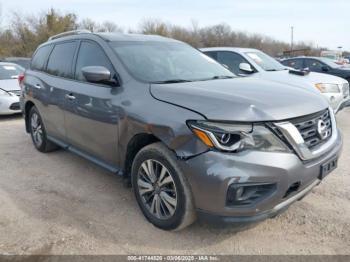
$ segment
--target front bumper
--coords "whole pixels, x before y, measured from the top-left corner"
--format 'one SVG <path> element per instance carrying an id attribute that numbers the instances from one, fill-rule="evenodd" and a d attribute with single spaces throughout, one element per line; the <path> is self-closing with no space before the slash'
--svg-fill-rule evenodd
<path id="1" fill-rule="evenodd" d="M 19 97 L 15 95 L 7 96 L 0 96 L 0 115 L 7 115 L 21 113 L 21 111 L 19 101 Z"/>
<path id="2" fill-rule="evenodd" d="M 233 154 L 211 151 L 181 162 L 183 170 L 186 174 L 192 190 L 195 203 L 199 215 L 212 221 L 228 223 L 252 223 L 272 217 L 285 210 L 290 204 L 306 195 L 315 186 L 319 183 L 320 166 L 329 160 L 340 155 L 342 146 L 342 140 L 340 132 L 333 146 L 327 153 L 311 161 L 304 162 L 294 153 L 263 152 L 257 151 L 245 151 Z M 242 206 L 227 206 L 226 201 L 228 187 L 233 183 L 275 183 L 276 187 L 273 193 L 252 205 Z M 287 191 L 293 183 L 300 183 L 298 190 L 285 197 Z"/>

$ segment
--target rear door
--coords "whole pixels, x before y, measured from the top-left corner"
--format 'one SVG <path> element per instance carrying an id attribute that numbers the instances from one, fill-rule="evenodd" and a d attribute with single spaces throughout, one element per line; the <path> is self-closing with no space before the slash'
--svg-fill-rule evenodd
<path id="1" fill-rule="evenodd" d="M 67 102 L 66 109 L 66 124 L 67 136 L 70 144 L 80 151 L 106 163 L 114 166 L 118 160 L 117 156 L 118 138 L 118 114 L 116 105 L 113 105 L 113 98 L 117 96 L 119 87 L 112 87 L 108 85 L 92 83 L 87 82 L 83 74 L 81 69 L 86 66 L 103 66 L 110 70 L 112 76 L 116 76 L 116 72 L 109 59 L 101 47 L 97 42 L 88 40 L 81 41 L 76 60 L 75 73 L 74 75 L 75 81 L 71 88 Z"/>
<path id="2" fill-rule="evenodd" d="M 37 83 L 36 88 L 41 94 L 42 110 L 39 110 L 42 115 L 49 136 L 62 142 L 66 142 L 66 136 L 65 123 L 64 110 L 66 102 L 66 94 L 69 93 L 72 84 L 73 72 L 73 63 L 78 43 L 77 41 L 68 41 L 66 42 L 61 42 L 54 45 L 48 59 L 45 71 L 47 73 L 43 73 L 39 76 L 41 81 Z"/>

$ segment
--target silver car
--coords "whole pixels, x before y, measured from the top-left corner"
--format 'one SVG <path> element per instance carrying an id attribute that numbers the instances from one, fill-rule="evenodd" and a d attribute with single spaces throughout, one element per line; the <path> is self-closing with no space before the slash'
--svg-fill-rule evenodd
<path id="1" fill-rule="evenodd" d="M 0 65 L 0 115 L 8 115 L 12 114 L 21 113 L 19 99 L 21 89 L 18 80 L 19 75 L 23 73 L 24 69 L 18 65 L 11 63 L 5 63 L 1 62 Z"/>
<path id="2" fill-rule="evenodd" d="M 349 85 L 348 81 L 340 77 L 316 72 L 303 73 L 292 68 L 287 67 L 261 51 L 256 49 L 244 48 L 220 47 L 214 47 L 212 48 L 204 48 L 200 50 L 222 64 L 226 66 L 233 72 L 238 75 L 247 76 L 292 85 L 297 87 L 306 88 L 322 94 L 326 98 L 334 112 L 336 113 L 349 104 Z"/>

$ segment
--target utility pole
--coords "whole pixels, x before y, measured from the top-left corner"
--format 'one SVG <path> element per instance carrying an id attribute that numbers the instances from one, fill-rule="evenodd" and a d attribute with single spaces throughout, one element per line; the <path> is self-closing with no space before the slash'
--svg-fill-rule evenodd
<path id="1" fill-rule="evenodd" d="M 291 41 L 290 52 L 292 57 L 293 53 L 293 46 L 294 42 L 293 44 L 294 38 L 294 28 L 295 27 L 291 26 Z"/>

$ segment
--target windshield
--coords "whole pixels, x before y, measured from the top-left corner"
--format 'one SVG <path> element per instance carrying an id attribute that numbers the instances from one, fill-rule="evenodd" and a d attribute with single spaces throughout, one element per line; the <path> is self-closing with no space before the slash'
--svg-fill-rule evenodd
<path id="1" fill-rule="evenodd" d="M 16 79 L 20 73 L 24 72 L 23 71 L 19 66 L 10 64 L 5 64 L 7 65 L 0 65 L 0 80 L 12 79 Z"/>
<path id="2" fill-rule="evenodd" d="M 235 76 L 227 69 L 212 59 L 186 44 L 174 42 L 128 41 L 110 42 L 110 44 L 116 53 L 131 74 L 136 78 L 145 82 L 157 83 L 165 82 L 172 83 L 176 82 L 197 81 L 224 78 L 231 78 Z"/>
<path id="3" fill-rule="evenodd" d="M 319 57 L 318 59 L 327 65 L 333 68 L 337 68 L 342 66 L 336 63 L 331 59 L 323 57 Z"/>
<path id="4" fill-rule="evenodd" d="M 285 70 L 285 66 L 284 66 L 280 63 L 271 57 L 262 52 L 256 51 L 252 51 L 254 52 L 246 52 L 245 54 L 263 69 L 263 70 L 268 71 L 278 71 Z"/>

